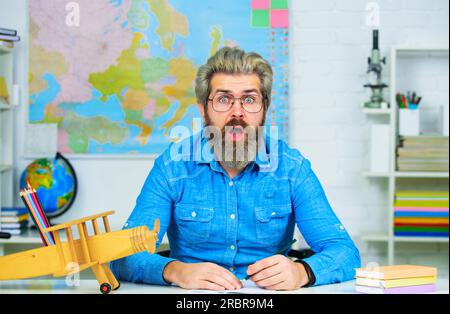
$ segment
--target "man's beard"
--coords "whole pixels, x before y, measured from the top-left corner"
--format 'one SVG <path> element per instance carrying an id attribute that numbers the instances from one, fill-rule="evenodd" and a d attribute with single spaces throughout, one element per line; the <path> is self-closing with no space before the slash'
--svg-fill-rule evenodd
<path id="1" fill-rule="evenodd" d="M 245 121 L 233 118 L 221 129 L 212 124 L 208 114 L 205 114 L 205 136 L 208 140 L 217 159 L 225 168 L 240 170 L 244 169 L 250 162 L 255 161 L 260 141 L 258 136 L 262 136 L 264 132 L 260 132 L 260 126 L 262 131 L 265 123 L 265 115 L 259 127 L 250 127 Z M 242 140 L 236 141 L 231 140 L 235 136 L 244 138 Z"/>

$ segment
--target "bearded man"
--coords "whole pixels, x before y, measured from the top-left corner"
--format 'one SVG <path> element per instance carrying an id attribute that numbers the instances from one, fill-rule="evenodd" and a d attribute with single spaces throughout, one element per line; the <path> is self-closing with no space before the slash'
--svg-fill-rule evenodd
<path id="1" fill-rule="evenodd" d="M 161 222 L 160 240 L 167 231 L 170 247 L 170 257 L 144 252 L 113 262 L 111 268 L 118 279 L 139 283 L 162 285 L 175 285 L 187 289 L 234 290 L 242 287 L 242 279 L 247 278 L 260 287 L 271 290 L 290 290 L 351 280 L 361 263 L 358 250 L 332 209 L 321 185 L 311 167 L 311 163 L 302 154 L 274 136 L 266 134 L 264 126 L 271 100 L 273 77 L 271 65 L 257 53 L 248 53 L 238 48 L 224 47 L 213 56 L 198 71 L 195 90 L 204 125 L 202 132 L 176 144 L 172 144 L 155 162 L 138 198 L 135 207 L 124 228 L 131 228 L 142 225 L 152 228 L 156 218 Z M 293 260 L 287 257 L 285 248 L 293 238 L 296 224 L 314 254 L 304 260 Z"/>

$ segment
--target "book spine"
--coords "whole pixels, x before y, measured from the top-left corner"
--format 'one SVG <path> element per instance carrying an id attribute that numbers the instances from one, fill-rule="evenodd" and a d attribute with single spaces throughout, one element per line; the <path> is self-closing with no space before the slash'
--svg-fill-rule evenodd
<path id="1" fill-rule="evenodd" d="M 14 36 L 0 35 L 0 40 L 10 41 L 12 42 L 16 42 L 20 41 L 20 37 L 18 36 Z"/>
<path id="2" fill-rule="evenodd" d="M 8 29 L 4 28 L 0 28 L 0 35 L 16 36 L 17 34 L 17 30 Z"/>

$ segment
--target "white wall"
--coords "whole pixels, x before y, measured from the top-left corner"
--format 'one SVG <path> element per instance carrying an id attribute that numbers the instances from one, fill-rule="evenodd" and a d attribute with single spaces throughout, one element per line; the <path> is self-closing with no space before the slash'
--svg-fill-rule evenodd
<path id="1" fill-rule="evenodd" d="M 385 226 L 387 199 L 387 181 L 367 179 L 360 174 L 368 167 L 369 127 L 373 122 L 361 112 L 360 105 L 369 97 L 362 86 L 365 82 L 366 61 L 371 49 L 371 30 L 367 27 L 365 6 L 369 1 L 357 0 L 291 0 L 291 82 L 292 126 L 291 144 L 309 158 L 324 187 L 333 207 L 355 239 L 364 231 L 381 229 Z M 140 160 L 80 160 L 72 160 L 79 177 L 80 192 L 73 208 L 60 219 L 65 220 L 108 209 L 115 209 L 117 213 L 112 220 L 113 228 L 119 228 L 134 206 L 135 200 L 152 165 L 152 161 Z M 381 47 L 383 54 L 388 57 L 389 48 L 393 45 L 409 43 L 432 44 L 448 41 L 449 15 L 448 0 L 378 0 L 381 11 Z M 18 82 L 26 87 L 28 69 L 26 21 L 27 7 L 25 0 L 16 1 L 0 0 L 0 25 L 18 29 L 23 38 L 16 56 L 25 62 L 18 62 Z M 17 118 L 17 150 L 19 174 L 29 161 L 23 159 L 24 128 L 27 117 L 27 101 L 28 89 L 22 90 L 22 102 Z M 448 102 L 448 65 L 447 61 L 447 81 L 440 82 L 428 89 L 442 94 Z M 389 74 L 386 67 L 385 78 Z M 363 251 L 367 248 L 361 244 Z"/>
<path id="2" fill-rule="evenodd" d="M 383 219 L 385 211 L 379 211 L 380 207 L 386 203 L 385 193 L 388 182 L 363 178 L 360 173 L 368 169 L 368 143 L 370 132 L 370 125 L 374 122 L 389 122 L 372 120 L 363 113 L 360 107 L 362 103 L 368 99 L 367 91 L 361 87 L 365 82 L 366 61 L 371 49 L 371 30 L 366 24 L 366 5 L 369 1 L 355 0 L 327 0 L 315 1 L 304 0 L 291 2 L 293 20 L 292 41 L 294 65 L 294 78 L 291 82 L 294 89 L 292 97 L 293 119 L 298 122 L 292 126 L 292 145 L 298 148 L 312 160 L 314 168 L 319 176 L 336 211 L 353 234 L 359 234 L 366 229 L 378 230 L 385 225 Z M 422 45 L 448 42 L 448 0 L 424 1 L 379 0 L 374 2 L 378 3 L 381 10 L 380 27 L 380 47 L 384 55 L 389 58 L 389 50 L 392 45 L 420 43 Z M 448 85 L 426 86 L 427 91 L 439 89 L 440 96 L 448 103 Z M 422 90 L 427 81 L 421 76 L 417 89 Z M 442 66 L 446 72 L 448 82 L 448 62 Z M 385 67 L 384 76 L 389 78 L 389 67 Z"/>

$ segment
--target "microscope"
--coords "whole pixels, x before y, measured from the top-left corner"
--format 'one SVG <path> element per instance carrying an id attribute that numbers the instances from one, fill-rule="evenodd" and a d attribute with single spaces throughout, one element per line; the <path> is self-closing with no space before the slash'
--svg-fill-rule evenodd
<path id="1" fill-rule="evenodd" d="M 373 47 L 371 57 L 368 58 L 368 71 L 367 71 L 369 83 L 363 86 L 366 88 L 370 88 L 372 94 L 369 101 L 365 102 L 364 105 L 365 108 L 378 109 L 389 109 L 389 104 L 384 100 L 383 93 L 383 89 L 389 87 L 382 82 L 382 68 L 386 63 L 386 58 L 381 58 L 381 53 L 379 49 L 379 30 L 373 30 Z"/>

